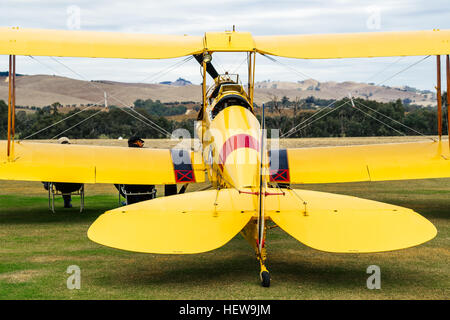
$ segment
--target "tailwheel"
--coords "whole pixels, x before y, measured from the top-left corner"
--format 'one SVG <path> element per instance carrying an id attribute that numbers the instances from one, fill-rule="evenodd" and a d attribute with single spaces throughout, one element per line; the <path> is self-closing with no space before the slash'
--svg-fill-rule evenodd
<path id="1" fill-rule="evenodd" d="M 261 285 L 264 287 L 269 287 L 270 285 L 270 274 L 269 272 L 264 265 L 261 265 L 261 269 L 260 274 Z"/>
<path id="2" fill-rule="evenodd" d="M 264 287 L 269 287 L 270 285 L 270 275 L 268 271 L 263 271 L 260 273 L 261 285 Z"/>

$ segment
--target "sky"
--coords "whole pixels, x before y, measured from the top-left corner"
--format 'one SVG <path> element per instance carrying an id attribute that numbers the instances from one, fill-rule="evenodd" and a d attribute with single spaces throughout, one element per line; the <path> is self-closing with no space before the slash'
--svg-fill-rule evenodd
<path id="1" fill-rule="evenodd" d="M 0 0 L 0 16 L 1 26 L 17 26 L 23 28 L 62 29 L 127 32 L 158 34 L 178 34 L 201 35 L 205 32 L 230 30 L 234 24 L 237 31 L 247 31 L 257 35 L 308 34 L 450 29 L 450 1 L 446 0 L 379 0 L 365 1 L 343 0 L 284 0 L 278 1 L 248 0 L 229 0 L 225 1 L 207 0 L 157 0 L 131 0 L 127 1 L 109 0 L 81 0 L 77 1 L 51 0 Z M 409 68 L 424 57 L 312 60 L 276 58 L 282 65 L 269 60 L 259 55 L 256 61 L 256 81 L 299 81 L 311 78 L 321 81 L 345 81 L 368 82 L 393 86 L 407 85 L 426 90 L 433 90 L 436 83 L 435 57 L 431 57 Z M 25 74 L 53 74 L 85 80 L 108 80 L 130 82 L 150 82 L 173 81 L 181 77 L 196 83 L 201 83 L 199 64 L 193 60 L 186 62 L 171 71 L 170 67 L 181 62 L 183 58 L 160 60 L 98 59 L 75 58 L 17 57 L 17 72 Z M 241 54 L 223 53 L 213 55 L 213 62 L 220 73 L 225 71 L 240 73 L 242 78 L 246 79 L 245 55 Z M 8 70 L 7 56 L 0 56 L 0 71 Z"/>

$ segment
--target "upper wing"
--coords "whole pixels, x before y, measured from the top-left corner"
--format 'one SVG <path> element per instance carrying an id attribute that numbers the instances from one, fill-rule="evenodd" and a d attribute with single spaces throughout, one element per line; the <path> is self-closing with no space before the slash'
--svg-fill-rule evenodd
<path id="1" fill-rule="evenodd" d="M 303 148 L 272 150 L 270 154 L 271 168 L 271 182 L 299 184 L 306 183 L 326 183 L 395 180 L 436 178 L 450 177 L 450 158 L 448 142 L 431 142 L 400 143 L 358 146 L 347 146 L 312 148 Z"/>
<path id="2" fill-rule="evenodd" d="M 0 152 L 0 179 L 9 180 L 39 181 L 85 183 L 149 184 L 168 184 L 194 182 L 204 182 L 205 178 L 201 156 L 193 152 L 179 149 L 158 149 L 76 145 L 66 145 L 45 143 L 15 142 L 14 146 L 14 158 L 9 162 L 4 152 Z M 6 142 L 0 140 L 0 150 L 5 150 Z"/>
<path id="3" fill-rule="evenodd" d="M 0 54 L 13 55 L 52 56 L 75 57 L 108 58 L 153 59 L 171 58 L 199 54 L 205 50 L 212 51 L 227 51 L 231 52 L 252 51 L 256 48 L 251 34 L 247 32 L 208 32 L 203 36 L 139 34 L 115 32 L 103 32 L 60 30 L 24 29 L 2 27 L 0 31 Z"/>
<path id="4" fill-rule="evenodd" d="M 141 34 L 110 32 L 29 29 L 10 28 L 0 28 L 0 54 L 15 55 L 86 57 L 146 59 L 157 59 L 170 58 L 198 54 L 204 51 L 240 52 L 256 51 L 260 53 L 293 58 L 314 59 L 401 56 L 426 55 L 441 55 L 450 53 L 450 30 L 391 32 L 380 32 L 341 34 L 325 34 L 266 36 L 253 36 L 247 32 L 206 32 L 204 36 L 192 36 Z"/>
<path id="5" fill-rule="evenodd" d="M 110 58 L 153 59 L 174 58 L 203 52 L 203 37 L 197 36 L 159 35 L 110 32 L 75 31 L 8 28 L 0 28 L 0 54 L 11 55 L 56 56 L 75 57 Z"/>
<path id="6" fill-rule="evenodd" d="M 373 57 L 402 56 L 433 55 L 441 55 L 450 53 L 450 30 L 435 30 L 431 31 L 384 32 L 340 34 L 287 35 L 283 36 L 255 36 L 254 39 L 257 50 L 261 53 L 292 58 L 315 59 L 348 58 Z"/>

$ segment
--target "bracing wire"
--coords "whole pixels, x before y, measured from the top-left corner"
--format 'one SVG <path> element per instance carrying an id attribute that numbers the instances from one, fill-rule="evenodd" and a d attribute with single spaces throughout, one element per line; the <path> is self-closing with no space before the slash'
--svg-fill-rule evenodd
<path id="1" fill-rule="evenodd" d="M 122 104 L 125 108 L 118 108 L 121 110 L 131 115 L 131 113 L 126 112 L 125 109 L 128 109 L 136 114 L 142 118 L 146 121 L 148 126 L 154 128 L 154 129 L 158 128 L 158 130 L 162 131 L 164 136 L 171 137 L 171 133 L 166 130 L 153 121 L 146 117 L 142 114 L 135 110 L 134 109 L 134 108 L 128 106 L 122 101 L 116 97 L 115 96 L 111 96 L 111 98 L 117 101 Z"/>
<path id="2" fill-rule="evenodd" d="M 167 137 L 171 137 L 171 133 L 166 130 L 154 122 L 132 108 L 125 103 L 114 95 L 107 95 L 111 98 L 115 100 L 124 106 L 124 107 L 129 109 L 140 117 L 144 119 L 146 124 L 151 127 L 158 131 Z M 152 81 L 160 77 L 166 73 L 171 71 L 178 67 L 194 58 L 190 56 L 182 60 L 157 73 L 152 79 Z M 51 57 L 54 61 L 63 66 L 70 71 L 83 79 L 93 86 L 100 90 L 104 93 L 105 91 L 101 87 L 90 81 L 87 78 L 53 57 Z M 147 77 L 143 81 L 148 79 L 151 77 Z M 123 108 L 118 108 L 124 112 Z M 132 113 L 125 112 L 130 115 Z M 30 56 L 37 61 L 34 57 Z"/>
<path id="3" fill-rule="evenodd" d="M 307 122 L 311 120 L 313 120 L 313 118 L 319 115 L 323 111 L 332 106 L 336 101 L 332 101 L 331 103 L 326 106 L 322 108 L 318 111 L 292 128 L 284 134 L 282 134 L 280 138 L 288 137 L 290 136 L 298 130 L 295 130 L 295 129 Z"/>
<path id="4" fill-rule="evenodd" d="M 331 113 L 336 111 L 345 105 L 349 103 L 349 101 L 346 101 L 340 105 L 330 110 L 326 113 L 321 116 L 320 117 L 313 120 L 301 127 L 292 132 L 288 135 L 284 136 L 281 137 L 283 138 L 287 138 L 296 132 L 297 132 L 309 126 L 315 122 L 326 116 Z M 309 120 L 309 119 L 310 118 L 306 119 Z"/>
<path id="5" fill-rule="evenodd" d="M 293 127 L 279 138 L 287 138 L 296 132 L 310 125 L 314 122 L 334 111 L 338 108 L 342 107 L 344 105 L 340 105 L 340 106 L 331 110 L 322 116 L 314 120 L 312 119 L 318 116 L 321 112 L 335 103 L 335 100 L 327 106 L 316 112 L 311 116 L 294 127 Z M 402 69 L 391 76 L 375 85 L 378 86 L 400 74 L 406 71 L 430 57 L 430 55 L 428 55 Z M 362 105 L 379 114 L 417 133 L 420 135 L 425 136 L 425 135 L 410 127 L 392 118 L 361 103 L 357 101 L 357 103 Z M 283 64 L 277 60 L 264 54 L 261 54 L 265 57 L 272 61 L 284 66 L 297 73 L 305 77 L 307 75 L 295 69 Z M 382 73 L 388 69 L 393 65 L 399 62 L 399 61 L 405 57 L 401 57 L 395 61 L 382 70 L 376 73 L 368 79 L 370 79 Z M 388 125 L 378 119 L 374 118 L 376 120 L 382 123 L 401 134 L 405 135 L 404 134 Z M 299 129 L 297 128 L 308 121 L 312 121 Z M 354 107 L 358 110 L 364 113 L 366 113 L 355 106 Z M 371 115 L 367 114 L 368 116 L 372 117 Z"/>
<path id="6" fill-rule="evenodd" d="M 108 96 L 112 98 L 139 115 L 141 117 L 150 123 L 143 122 L 148 126 L 158 131 L 164 135 L 169 137 L 171 136 L 169 132 L 161 127 L 132 108 L 127 106 L 124 102 L 112 95 Z M 83 79 L 96 88 L 100 90 L 104 93 L 106 92 L 99 86 L 85 78 L 85 77 L 56 59 L 52 58 L 53 60 L 62 65 L 67 69 Z M 57 124 L 62 122 L 75 115 L 76 114 L 72 114 L 72 115 L 61 120 L 54 124 L 40 130 L 25 138 L 26 139 L 39 133 Z M 30 58 L 48 68 L 53 71 L 57 71 L 56 70 L 38 60 L 34 56 L 29 56 Z M 77 114 L 82 112 L 88 109 L 93 106 L 85 108 L 76 113 Z M 132 115 L 126 111 L 122 108 L 118 108 L 125 112 L 130 115 Z M 185 59 L 185 63 L 189 60 Z M 56 72 L 57 74 L 60 72 Z M 137 117 L 132 116 L 135 118 Z"/>
<path id="7" fill-rule="evenodd" d="M 418 61 L 415 62 L 411 64 L 405 68 L 399 71 L 391 76 L 380 82 L 375 85 L 378 86 L 384 83 L 398 75 L 406 71 L 416 65 L 429 58 L 431 56 L 429 55 L 425 57 L 424 57 Z"/>
<path id="8" fill-rule="evenodd" d="M 383 73 L 389 69 L 394 65 L 395 65 L 400 61 L 406 57 L 404 56 L 402 56 L 391 63 L 384 68 L 379 71 L 375 73 L 364 81 L 365 82 L 367 82 L 372 79 L 377 77 L 379 75 Z"/>
<path id="9" fill-rule="evenodd" d="M 161 70 L 154 74 L 152 74 L 141 80 L 140 82 L 144 82 L 147 81 L 151 82 L 155 81 L 160 78 L 164 75 L 172 71 L 189 61 L 193 59 L 193 56 L 189 56 L 184 59 L 175 63 L 172 65 L 166 68 Z"/>
<path id="10" fill-rule="evenodd" d="M 246 61 L 248 61 L 248 57 L 245 57 L 236 68 L 235 67 L 231 73 L 233 74 L 237 72 Z"/>
<path id="11" fill-rule="evenodd" d="M 214 57 L 214 61 L 215 60 L 217 65 L 218 65 L 220 69 L 222 69 L 223 72 L 225 75 L 226 71 L 224 67 L 224 65 L 222 61 L 219 57 L 219 55 L 215 55 Z"/>
<path id="12" fill-rule="evenodd" d="M 333 101 L 327 106 L 314 113 L 314 114 L 294 127 L 292 128 L 280 137 L 281 138 L 287 138 L 293 134 L 298 131 L 297 128 L 306 122 L 311 121 L 311 123 L 306 125 L 301 128 L 303 128 L 307 126 L 316 121 L 315 119 L 313 122 L 312 120 L 320 114 L 324 110 L 333 105 L 336 101 Z M 313 79 L 313 77 L 307 74 L 289 66 L 281 62 L 274 58 L 264 54 L 260 54 L 269 60 L 282 66 L 292 71 L 300 76 L 306 80 L 309 79 Z M 317 119 L 317 120 L 330 113 L 335 111 L 335 109 L 333 109 L 328 112 L 322 116 Z M 342 106 L 342 105 L 338 107 L 337 108 L 343 107 Z"/>
<path id="13" fill-rule="evenodd" d="M 148 123 L 144 120 L 138 117 L 127 111 L 123 108 L 120 108 L 118 109 L 126 113 L 137 120 L 145 124 L 155 130 L 162 134 L 164 136 L 171 137 L 171 135 L 166 130 L 162 128 L 160 129 L 157 127 L 155 127 Z M 141 114 L 139 112 L 135 111 L 137 114 Z M 132 110 L 134 109 L 130 108 L 128 109 Z M 144 117 L 144 119 L 148 119 Z"/>
<path id="14" fill-rule="evenodd" d="M 101 109 L 99 110 L 85 119 L 84 119 L 76 124 L 67 129 L 63 131 L 51 138 L 52 141 L 54 139 L 66 132 L 74 128 L 90 119 L 101 112 L 103 112 L 103 109 Z"/>
<path id="15" fill-rule="evenodd" d="M 115 100 L 121 104 L 125 107 L 128 108 L 142 118 L 149 122 L 147 125 L 151 127 L 155 127 L 159 128 L 159 131 L 165 131 L 164 135 L 171 138 L 171 134 L 168 131 L 161 127 L 157 124 L 140 113 L 130 107 L 125 103 L 114 95 L 107 95 L 111 98 Z M 152 80 L 153 81 L 162 76 L 166 73 L 171 71 L 194 58 L 190 56 L 182 60 L 157 73 L 156 74 L 157 78 L 153 77 Z M 60 64 L 70 71 L 83 79 L 91 84 L 91 85 L 104 92 L 103 88 L 88 80 L 87 78 L 53 57 L 51 57 L 54 61 Z M 143 79 L 142 82 L 148 79 L 149 77 Z M 124 110 L 121 107 L 120 110 Z"/>
<path id="16" fill-rule="evenodd" d="M 407 136 L 406 135 L 406 134 L 398 130 L 387 124 L 381 120 L 380 120 L 366 112 L 357 107 L 356 106 L 353 102 L 353 99 L 351 98 L 352 103 L 352 107 L 356 109 L 361 112 L 367 116 L 388 127 L 401 135 Z"/>
<path id="17" fill-rule="evenodd" d="M 20 140 L 25 140 L 42 132 L 70 118 L 95 106 L 96 104 L 101 102 L 102 100 L 99 101 L 90 106 L 88 106 L 82 109 L 77 112 L 70 115 L 52 124 L 33 133 Z"/>
<path id="18" fill-rule="evenodd" d="M 261 55 L 265 57 L 271 61 L 276 63 L 290 70 L 299 75 L 306 80 L 309 79 L 313 79 L 313 77 L 292 67 L 283 63 L 276 59 L 270 56 L 261 53 Z"/>
<path id="19" fill-rule="evenodd" d="M 400 122 L 395 119 L 384 114 L 380 112 L 375 109 L 371 108 L 365 104 L 357 100 L 355 102 L 361 106 L 363 106 L 376 113 L 381 115 L 381 116 L 385 117 L 390 120 L 398 124 L 399 124 L 407 129 L 408 129 L 422 136 L 424 136 L 431 139 L 431 140 L 435 141 L 435 139 L 428 137 L 424 134 Z"/>

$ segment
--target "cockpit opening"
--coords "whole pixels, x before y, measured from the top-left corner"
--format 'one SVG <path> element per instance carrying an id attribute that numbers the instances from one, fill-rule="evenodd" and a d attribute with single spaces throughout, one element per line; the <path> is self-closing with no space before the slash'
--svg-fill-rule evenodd
<path id="1" fill-rule="evenodd" d="M 216 103 L 211 113 L 212 118 L 214 119 L 220 111 L 221 111 L 230 106 L 241 106 L 251 111 L 252 111 L 252 109 L 249 103 L 246 99 L 239 95 L 230 94 L 225 96 Z"/>

